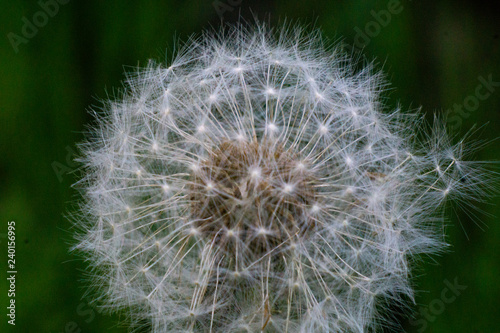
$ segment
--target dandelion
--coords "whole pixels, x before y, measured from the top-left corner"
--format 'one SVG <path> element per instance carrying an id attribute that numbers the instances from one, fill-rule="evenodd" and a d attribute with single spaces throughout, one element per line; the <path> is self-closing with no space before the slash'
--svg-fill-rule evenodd
<path id="1" fill-rule="evenodd" d="M 167 67 L 152 63 L 127 77 L 127 88 L 121 99 L 108 102 L 103 115 L 96 113 L 97 123 L 86 142 L 81 144 L 86 175 L 78 184 L 83 193 L 76 249 L 84 253 L 89 265 L 97 302 L 111 312 L 126 310 L 132 323 L 155 332 L 369 332 L 391 323 L 384 306 L 414 297 L 409 281 L 413 264 L 418 255 L 439 251 L 444 244 L 441 233 L 443 204 L 451 197 L 478 197 L 483 171 L 479 164 L 465 161 L 463 142 L 452 145 L 437 121 L 427 140 L 419 140 L 416 134 L 422 119 L 416 114 L 385 110 L 380 94 L 384 85 L 381 75 L 369 67 L 355 72 L 353 60 L 335 48 L 326 48 L 319 32 L 307 33 L 296 27 L 274 31 L 259 23 L 255 28 L 238 26 L 190 40 Z"/>

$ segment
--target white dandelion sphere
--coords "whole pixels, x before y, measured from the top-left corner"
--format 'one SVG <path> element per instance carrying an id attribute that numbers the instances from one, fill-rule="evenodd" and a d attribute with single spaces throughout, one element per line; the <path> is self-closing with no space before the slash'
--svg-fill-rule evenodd
<path id="1" fill-rule="evenodd" d="M 98 303 L 112 312 L 126 309 L 132 323 L 153 332 L 371 332 L 389 324 L 388 305 L 413 298 L 409 280 L 412 263 L 418 254 L 434 252 L 442 248 L 442 208 L 446 198 L 476 194 L 480 168 L 464 160 L 462 143 L 453 146 L 436 124 L 424 143 L 416 138 L 420 116 L 384 108 L 380 94 L 385 83 L 370 67 L 356 71 L 350 58 L 334 48 L 326 48 L 319 33 L 288 27 L 275 32 L 259 23 L 254 28 L 239 25 L 189 41 L 168 66 L 152 64 L 128 76 L 124 97 L 107 103 L 104 114 L 97 114 L 97 124 L 82 147 L 86 176 L 78 183 L 83 192 L 77 249 L 83 252 L 88 262 Z"/>

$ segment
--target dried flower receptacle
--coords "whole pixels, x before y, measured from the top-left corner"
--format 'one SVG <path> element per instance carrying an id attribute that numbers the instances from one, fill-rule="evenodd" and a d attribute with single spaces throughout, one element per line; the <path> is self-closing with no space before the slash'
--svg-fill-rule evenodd
<path id="1" fill-rule="evenodd" d="M 226 141 L 211 151 L 206 160 L 201 162 L 192 174 L 192 186 L 190 193 L 192 218 L 197 221 L 195 227 L 199 233 L 206 237 L 213 238 L 219 243 L 231 247 L 222 253 L 228 260 L 231 256 L 235 263 L 240 262 L 240 269 L 245 268 L 240 256 L 257 258 L 265 253 L 271 254 L 287 247 L 297 237 L 302 237 L 309 229 L 314 227 L 314 219 L 309 212 L 318 199 L 314 181 L 315 177 L 311 170 L 305 170 L 302 162 L 296 153 L 288 151 L 277 141 L 265 139 L 260 142 L 256 140 L 249 142 L 244 141 L 234 142 Z M 239 253 L 240 259 L 234 256 Z"/>

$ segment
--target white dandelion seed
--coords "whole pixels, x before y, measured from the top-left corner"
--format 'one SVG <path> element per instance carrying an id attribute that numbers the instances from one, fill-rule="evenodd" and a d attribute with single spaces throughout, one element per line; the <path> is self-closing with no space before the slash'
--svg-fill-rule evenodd
<path id="1" fill-rule="evenodd" d="M 82 144 L 86 174 L 79 184 L 84 194 L 77 248 L 84 252 L 93 273 L 93 286 L 97 287 L 97 301 L 112 312 L 128 308 L 132 322 L 149 327 L 154 332 L 367 332 L 389 324 L 381 306 L 413 296 L 409 281 L 411 260 L 416 254 L 436 252 L 444 245 L 439 236 L 439 210 L 446 198 L 478 194 L 482 170 L 477 164 L 462 161 L 463 145 L 452 146 L 437 124 L 429 141 L 417 142 L 417 116 L 383 111 L 379 94 L 384 82 L 370 69 L 354 72 L 346 55 L 325 47 L 317 32 L 308 36 L 299 29 L 274 31 L 259 24 L 255 29 L 239 26 L 189 42 L 168 67 L 152 64 L 127 78 L 128 90 L 121 101 L 112 101 L 87 142 Z"/>

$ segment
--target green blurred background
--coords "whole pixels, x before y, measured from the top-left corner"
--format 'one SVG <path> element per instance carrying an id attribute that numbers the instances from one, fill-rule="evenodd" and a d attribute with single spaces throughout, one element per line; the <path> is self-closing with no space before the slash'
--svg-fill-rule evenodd
<path id="1" fill-rule="evenodd" d="M 126 328 L 116 323 L 121 317 L 102 315 L 84 300 L 83 262 L 67 252 L 73 236 L 71 225 L 64 217 L 77 196 L 71 185 L 76 179 L 73 157 L 76 142 L 81 141 L 85 124 L 91 120 L 86 110 L 121 87 L 124 66 L 145 65 L 150 58 L 161 61 L 175 49 L 176 42 L 209 27 L 217 27 L 223 22 L 235 22 L 240 14 L 250 22 L 254 14 L 263 19 L 269 13 L 272 24 L 292 19 L 320 27 L 329 39 L 361 48 L 366 59 L 375 61 L 385 72 L 392 85 L 387 95 L 389 104 L 407 109 L 419 107 L 431 119 L 434 112 L 443 113 L 465 103 L 471 111 L 453 122 L 463 122 L 455 132 L 462 136 L 473 124 L 484 125 L 473 137 L 490 143 L 473 157 L 480 160 L 500 160 L 499 138 L 500 128 L 500 86 L 493 87 L 489 97 L 481 100 L 473 98 L 481 77 L 500 83 L 499 11 L 486 1 L 458 1 L 444 0 L 422 1 L 362 1 L 208 0 L 174 1 L 62 0 L 57 13 L 45 21 L 38 1 L 0 0 L 0 24 L 2 36 L 0 44 L 0 306 L 0 332 L 127 332 Z M 416 272 L 414 281 L 417 292 L 414 323 L 402 318 L 401 323 L 407 332 L 499 332 L 500 284 L 500 207 L 498 197 L 477 205 L 483 213 L 472 212 L 472 216 L 451 208 L 446 233 L 451 247 L 445 255 L 432 258 Z M 7 325 L 6 312 L 7 301 L 5 276 L 7 255 L 5 234 L 9 220 L 17 221 L 17 317 L 15 329 Z M 439 301 L 448 281 L 467 286 L 453 302 L 445 303 Z M 29 21 L 38 20 L 40 27 L 27 38 L 23 34 L 24 16 Z M 375 17 L 381 10 L 391 14 L 378 22 Z M 429 319 L 418 312 L 430 306 Z M 362 30 L 367 38 L 360 37 Z"/>

